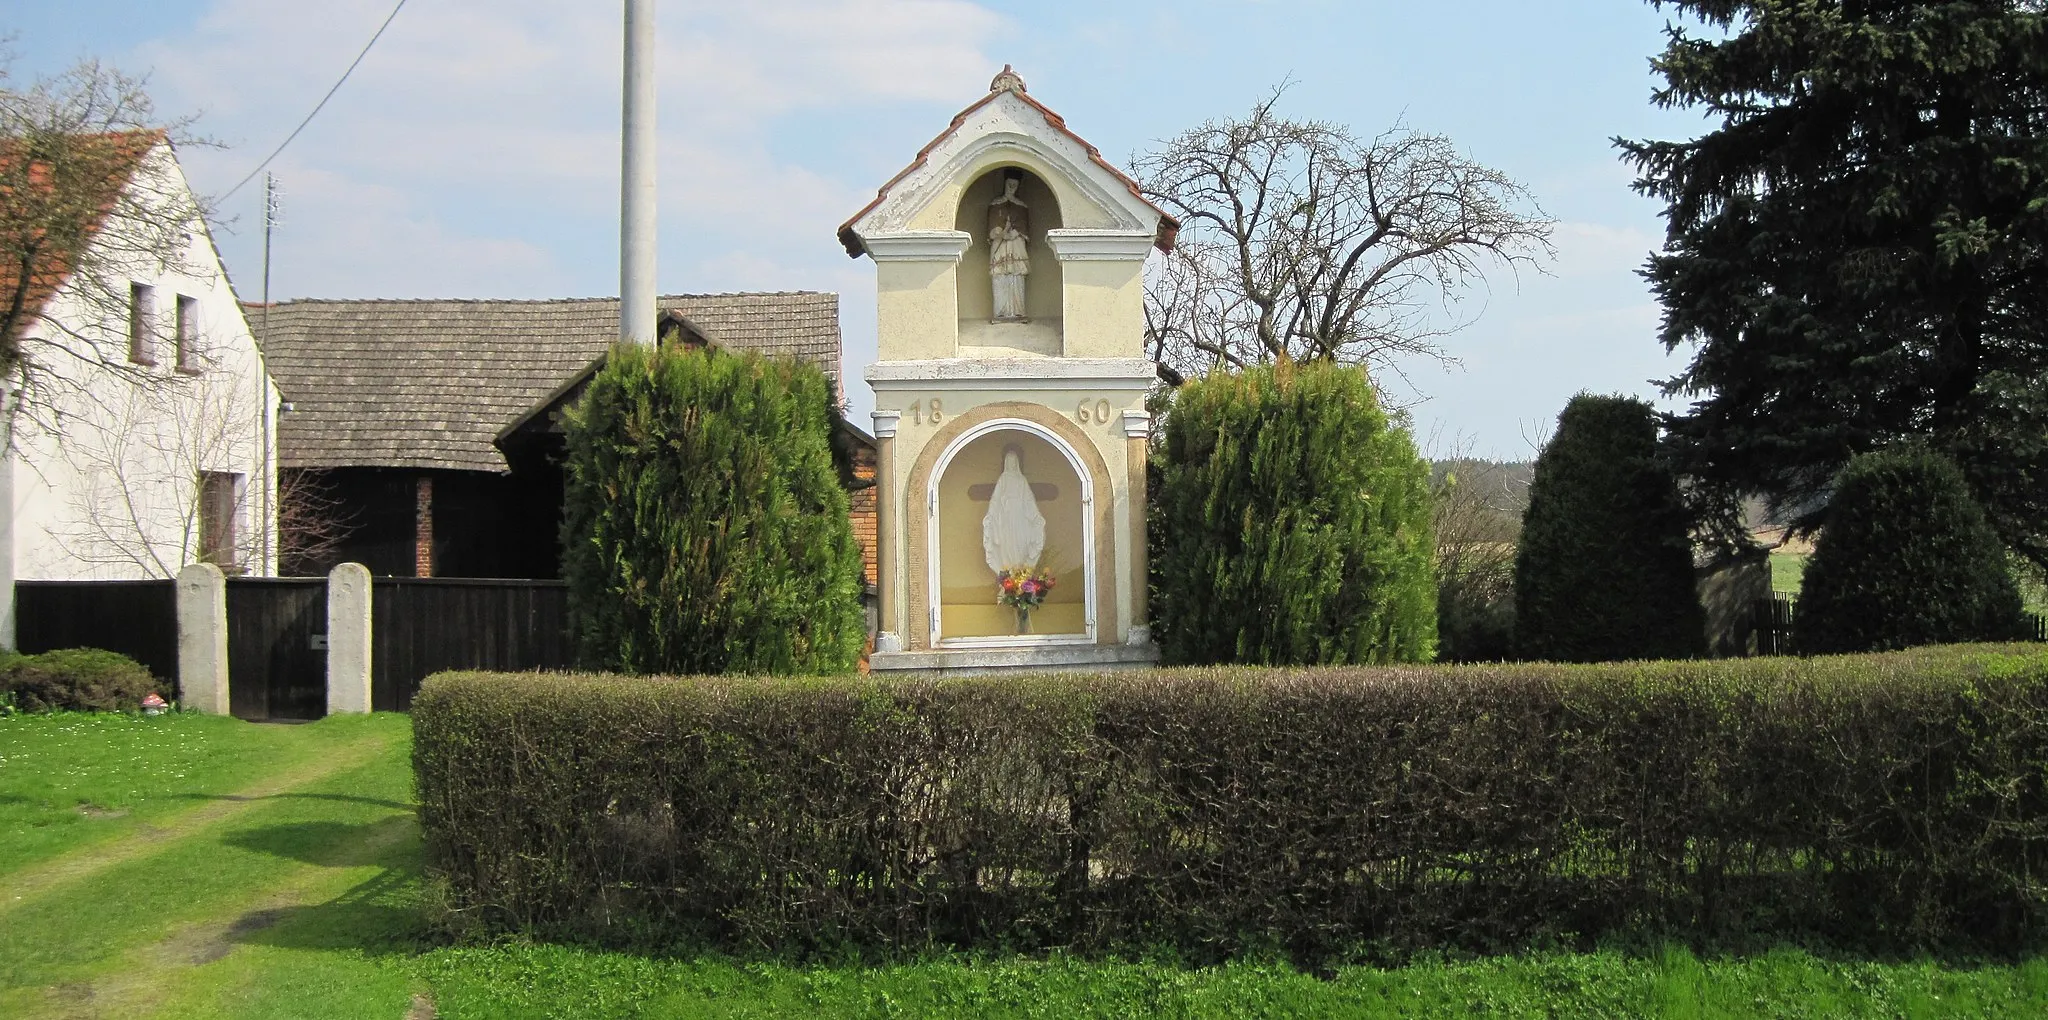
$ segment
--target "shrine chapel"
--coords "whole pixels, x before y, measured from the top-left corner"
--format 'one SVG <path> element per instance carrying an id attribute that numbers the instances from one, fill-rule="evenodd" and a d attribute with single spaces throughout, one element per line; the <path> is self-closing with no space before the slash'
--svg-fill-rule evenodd
<path id="1" fill-rule="evenodd" d="M 1143 267 L 1150 250 L 1170 248 L 1179 224 L 1143 198 L 1138 187 L 1029 93 L 1007 65 L 986 94 L 961 113 L 838 232 L 849 256 L 871 258 L 877 274 L 878 358 L 864 373 L 876 396 L 879 628 L 872 670 L 1102 669 L 1151 664 L 1158 658 L 1147 625 L 1145 520 L 1148 393 L 1158 377 L 1143 344 Z"/>

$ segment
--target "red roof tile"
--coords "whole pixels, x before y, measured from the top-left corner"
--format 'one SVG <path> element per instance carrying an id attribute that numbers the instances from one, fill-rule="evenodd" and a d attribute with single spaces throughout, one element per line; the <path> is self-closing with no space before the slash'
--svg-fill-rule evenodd
<path id="1" fill-rule="evenodd" d="M 107 162 L 89 179 L 72 182 L 71 187 L 90 189 L 74 207 L 90 217 L 87 222 L 61 225 L 44 222 L 34 210 L 35 196 L 23 199 L 15 188 L 50 189 L 52 168 L 47 160 L 31 159 L 23 175 L 18 143 L 0 143 L 0 308 L 12 303 L 19 296 L 23 313 L 16 321 L 20 327 L 33 319 L 72 272 L 78 252 L 63 245 L 45 246 L 45 240 L 54 225 L 75 238 L 79 249 L 92 240 L 141 162 L 167 136 L 160 130 L 144 130 L 75 136 L 83 148 L 101 147 L 101 151 L 82 153 L 94 159 L 104 158 Z M 27 287 L 22 288 L 22 258 L 34 257 L 27 269 Z"/>

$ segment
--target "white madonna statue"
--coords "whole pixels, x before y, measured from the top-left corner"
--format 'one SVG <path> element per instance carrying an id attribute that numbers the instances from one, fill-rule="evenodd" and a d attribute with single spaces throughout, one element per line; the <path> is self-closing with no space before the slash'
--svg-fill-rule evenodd
<path id="1" fill-rule="evenodd" d="M 1003 194 L 991 202 L 989 216 L 989 265 L 992 288 L 992 321 L 1023 321 L 1026 317 L 1026 282 L 1030 270 L 1028 205 L 1016 196 L 1020 177 L 1010 176 L 1005 179 Z"/>
<path id="2" fill-rule="evenodd" d="M 1004 450 L 1002 471 L 994 485 L 982 526 L 984 556 L 990 570 L 998 574 L 1007 570 L 1036 568 L 1045 545 L 1045 520 L 1038 508 L 1035 494 L 1021 467 L 1021 452 L 1013 446 Z"/>

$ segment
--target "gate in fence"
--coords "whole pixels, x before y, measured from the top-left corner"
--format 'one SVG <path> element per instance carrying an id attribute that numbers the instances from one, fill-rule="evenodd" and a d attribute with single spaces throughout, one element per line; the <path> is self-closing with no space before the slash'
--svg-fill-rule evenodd
<path id="1" fill-rule="evenodd" d="M 308 720 L 320 718 L 326 713 L 327 579 L 323 577 L 279 578 L 230 577 L 226 582 L 226 606 L 230 711 L 242 719 Z"/>
<path id="2" fill-rule="evenodd" d="M 174 684 L 178 675 L 178 642 L 175 583 L 169 579 L 97 581 L 17 581 L 15 586 L 16 648 L 28 655 L 62 648 L 92 647 L 117 652 L 133 658 L 158 678 Z"/>
<path id="3" fill-rule="evenodd" d="M 567 585 L 562 581 L 489 579 L 377 577 L 372 584 L 372 706 L 379 711 L 406 711 L 425 676 L 445 670 L 478 669 L 513 671 L 566 668 L 572 661 L 568 638 Z"/>

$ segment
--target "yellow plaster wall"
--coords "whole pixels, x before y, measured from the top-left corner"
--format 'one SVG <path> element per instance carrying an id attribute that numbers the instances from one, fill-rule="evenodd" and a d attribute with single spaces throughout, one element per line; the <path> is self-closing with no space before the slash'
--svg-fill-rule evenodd
<path id="1" fill-rule="evenodd" d="M 956 287 L 956 268 L 953 263 L 886 260 L 875 263 L 877 277 L 878 357 L 885 361 L 949 358 L 954 356 L 957 332 Z"/>
<path id="2" fill-rule="evenodd" d="M 1142 261 L 1079 261 L 1063 262 L 1064 288 L 1064 352 L 1068 357 L 1143 357 L 1143 303 Z"/>

